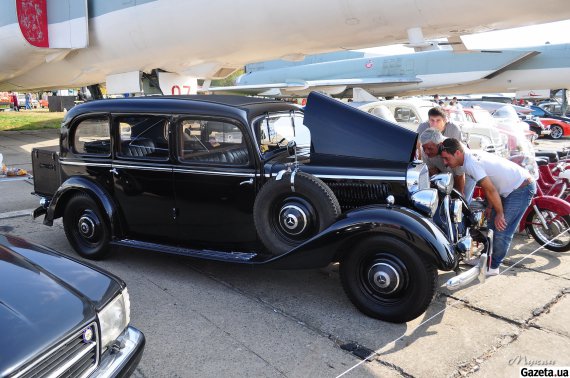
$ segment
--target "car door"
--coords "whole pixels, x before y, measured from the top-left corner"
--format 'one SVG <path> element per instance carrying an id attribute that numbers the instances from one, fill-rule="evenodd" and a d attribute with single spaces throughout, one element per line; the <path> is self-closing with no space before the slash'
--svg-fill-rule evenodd
<path id="1" fill-rule="evenodd" d="M 256 177 L 255 161 L 252 146 L 245 128 L 241 123 L 232 120 L 194 117 L 183 117 L 178 120 L 175 126 L 178 149 L 178 164 L 174 171 L 174 189 L 176 197 L 177 218 L 180 241 L 184 244 L 197 247 L 227 249 L 238 249 L 255 242 L 256 236 L 252 211 L 255 197 L 254 192 Z"/>
<path id="2" fill-rule="evenodd" d="M 125 224 L 127 236 L 134 239 L 160 243 L 171 243 L 176 236 L 175 205 L 173 186 L 172 167 L 169 150 L 169 117 L 158 115 L 114 115 L 113 120 L 113 129 L 115 133 L 115 157 L 112 169 L 114 180 L 115 198 L 120 208 Z"/>

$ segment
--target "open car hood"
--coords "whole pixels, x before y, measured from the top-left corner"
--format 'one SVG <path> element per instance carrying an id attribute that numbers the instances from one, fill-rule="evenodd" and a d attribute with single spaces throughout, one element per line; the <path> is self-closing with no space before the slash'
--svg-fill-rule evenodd
<path id="1" fill-rule="evenodd" d="M 317 154 L 342 156 L 382 160 L 403 163 L 407 163 L 413 160 L 417 137 L 417 133 L 352 107 L 339 101 L 316 92 L 309 93 L 304 113 L 304 123 L 309 129 L 311 133 L 311 157 Z"/>

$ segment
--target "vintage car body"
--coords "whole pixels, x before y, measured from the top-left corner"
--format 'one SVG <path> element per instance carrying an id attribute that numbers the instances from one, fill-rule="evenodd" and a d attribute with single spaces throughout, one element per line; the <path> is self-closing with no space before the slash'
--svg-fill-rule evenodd
<path id="1" fill-rule="evenodd" d="M 144 335 L 134 327 L 128 326 L 129 312 L 128 293 L 124 282 L 111 274 L 48 249 L 9 235 L 0 235 L 0 275 L 2 282 L 0 289 L 0 377 L 22 377 L 41 376 L 104 377 L 127 376 L 135 369 L 142 355 L 145 343 Z M 113 330 L 108 321 L 113 318 L 121 319 L 119 328 Z"/>
<path id="2" fill-rule="evenodd" d="M 438 269 L 451 270 L 457 267 L 459 256 L 455 247 L 458 238 L 448 229 L 444 232 L 430 218 L 439 202 L 436 189 L 431 189 L 425 165 L 413 159 L 418 134 L 319 94 L 311 93 L 304 111 L 297 106 L 279 101 L 233 96 L 156 97 L 95 101 L 77 106 L 67 113 L 62 126 L 60 155 L 34 150 L 32 154 L 36 194 L 42 197 L 42 205 L 34 213 L 36 217 L 45 213 L 44 224 L 51 225 L 54 219 L 63 216 L 67 236 L 76 251 L 86 258 L 103 258 L 109 251 L 109 246 L 136 248 L 229 262 L 280 268 L 314 268 L 341 261 L 341 279 L 346 292 L 360 310 L 377 318 L 399 322 L 415 318 L 425 310 L 434 293 Z M 371 240 L 387 251 L 379 254 L 369 251 Z M 310 144 L 296 150 L 290 142 L 294 139 L 302 147 L 310 130 Z M 447 191 L 451 184 L 446 180 L 440 187 Z M 85 134 L 85 130 L 99 130 L 97 134 Z"/>

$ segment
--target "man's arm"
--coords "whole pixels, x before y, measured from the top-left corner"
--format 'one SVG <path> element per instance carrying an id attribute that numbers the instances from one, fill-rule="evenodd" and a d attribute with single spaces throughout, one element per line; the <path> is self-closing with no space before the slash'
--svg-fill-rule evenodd
<path id="1" fill-rule="evenodd" d="M 466 194 L 464 193 L 465 185 L 465 176 L 464 174 L 462 175 L 455 175 L 454 178 L 454 188 L 457 189 L 462 195 Z"/>
<path id="2" fill-rule="evenodd" d="M 479 185 L 483 188 L 487 200 L 491 205 L 495 211 L 496 214 L 494 223 L 498 231 L 502 231 L 505 230 L 507 225 L 504 217 L 504 213 L 501 200 L 498 192 L 489 178 L 490 177 L 485 177 L 479 181 Z"/>

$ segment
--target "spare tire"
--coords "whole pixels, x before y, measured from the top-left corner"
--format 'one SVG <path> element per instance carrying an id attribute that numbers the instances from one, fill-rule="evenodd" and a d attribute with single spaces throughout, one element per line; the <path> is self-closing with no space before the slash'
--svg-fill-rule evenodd
<path id="1" fill-rule="evenodd" d="M 284 173 L 280 180 L 273 179 L 263 186 L 257 196 L 254 205 L 254 221 L 258 236 L 266 248 L 273 254 L 277 255 L 287 252 L 320 232 L 333 223 L 341 215 L 341 209 L 338 200 L 330 188 L 321 180 L 312 175 L 302 172 L 296 172 L 294 176 L 294 191 L 292 190 L 291 177 L 292 173 Z"/>

